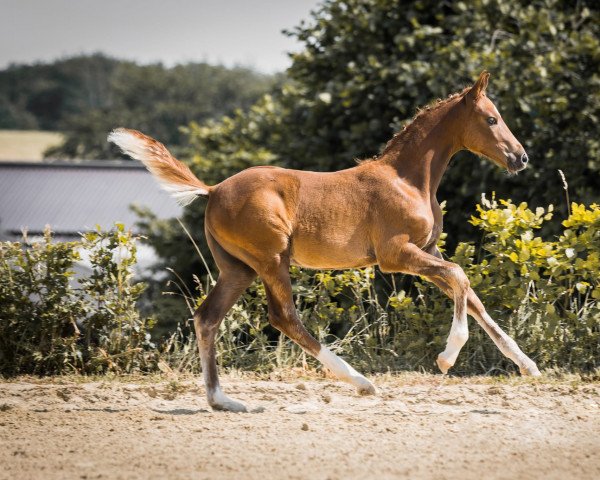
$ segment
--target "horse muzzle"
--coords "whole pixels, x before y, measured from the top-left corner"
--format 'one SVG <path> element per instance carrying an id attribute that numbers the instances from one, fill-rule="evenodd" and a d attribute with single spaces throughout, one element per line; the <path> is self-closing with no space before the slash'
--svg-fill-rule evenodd
<path id="1" fill-rule="evenodd" d="M 529 160 L 527 153 L 524 152 L 519 155 L 519 154 L 508 153 L 507 158 L 507 169 L 512 173 L 516 173 L 526 168 L 526 166 Z"/>

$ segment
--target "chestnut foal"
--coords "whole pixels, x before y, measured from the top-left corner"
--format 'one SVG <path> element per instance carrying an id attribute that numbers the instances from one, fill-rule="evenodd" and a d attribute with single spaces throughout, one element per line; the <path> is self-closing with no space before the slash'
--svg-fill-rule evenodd
<path id="1" fill-rule="evenodd" d="M 161 184 L 184 205 L 199 196 L 208 198 L 205 221 L 205 235 L 220 273 L 216 284 L 194 315 L 208 403 L 215 409 L 245 411 L 244 405 L 225 396 L 220 388 L 215 355 L 215 337 L 222 319 L 243 292 L 258 275 L 264 283 L 271 324 L 320 361 L 339 378 L 355 386 L 360 394 L 376 393 L 372 383 L 311 336 L 300 321 L 294 306 L 289 270 L 291 264 L 314 269 L 338 269 L 359 268 L 377 264 L 383 272 L 401 272 L 425 277 L 454 299 L 454 315 L 446 347 L 436 361 L 443 374 L 452 366 L 468 337 L 467 312 L 473 316 L 504 354 L 518 365 L 522 374 L 539 375 L 537 367 L 487 313 L 460 266 L 443 259 L 436 245 L 442 230 L 442 213 L 436 197 L 437 188 L 452 156 L 464 148 L 486 157 L 513 174 L 522 170 L 528 161 L 527 155 L 485 93 L 490 74 L 483 71 L 475 85 L 422 110 L 408 126 L 391 140 L 379 157 L 342 171 L 327 173 L 291 170 L 275 167 L 254 167 L 239 173 L 214 186 L 203 184 L 185 165 L 174 158 L 162 144 L 136 131 L 118 128 L 107 137 L 130 156 L 143 162 Z"/>

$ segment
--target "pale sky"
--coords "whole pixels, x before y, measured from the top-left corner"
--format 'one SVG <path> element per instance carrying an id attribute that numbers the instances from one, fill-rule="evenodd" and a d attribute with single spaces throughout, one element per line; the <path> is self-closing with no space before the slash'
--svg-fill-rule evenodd
<path id="1" fill-rule="evenodd" d="M 320 0 L 68 0 L 0 0 L 0 69 L 12 63 L 28 63 L 36 61 L 49 61 L 62 57 L 83 53 L 103 52 L 111 56 L 146 63 L 161 61 L 167 65 L 192 61 L 205 61 L 215 64 L 250 66 L 264 72 L 283 71 L 290 63 L 285 52 L 299 50 L 298 43 L 280 33 L 282 29 L 291 29 L 299 24 L 302 19 L 309 20 L 309 13 L 318 6 Z"/>

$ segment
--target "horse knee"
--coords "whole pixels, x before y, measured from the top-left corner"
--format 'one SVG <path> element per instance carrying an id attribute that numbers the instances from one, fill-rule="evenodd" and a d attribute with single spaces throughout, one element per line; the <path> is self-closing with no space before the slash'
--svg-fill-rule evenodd
<path id="1" fill-rule="evenodd" d="M 470 282 L 467 276 L 461 267 L 457 264 L 453 264 L 450 270 L 451 284 L 462 296 L 462 294 L 466 295 L 470 287 Z"/>

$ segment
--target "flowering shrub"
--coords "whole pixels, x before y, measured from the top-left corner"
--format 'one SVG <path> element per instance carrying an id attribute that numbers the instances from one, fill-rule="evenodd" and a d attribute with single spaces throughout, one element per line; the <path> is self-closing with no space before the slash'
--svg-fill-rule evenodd
<path id="1" fill-rule="evenodd" d="M 535 234 L 543 222 L 552 219 L 552 205 L 548 209 L 538 208 L 533 212 L 526 204 L 514 205 L 509 200 L 484 201 L 477 207 L 478 215 L 470 221 L 483 230 L 485 234 L 478 257 L 473 246 L 462 244 L 457 249 L 454 260 L 464 266 L 473 287 L 483 300 L 488 309 L 509 332 L 520 340 L 522 348 L 530 353 L 542 367 L 561 367 L 575 369 L 590 369 L 598 367 L 600 355 L 600 279 L 597 273 L 600 266 L 600 207 L 594 203 L 589 207 L 572 203 L 570 216 L 561 223 L 564 229 L 561 235 L 552 241 L 544 240 Z"/>

